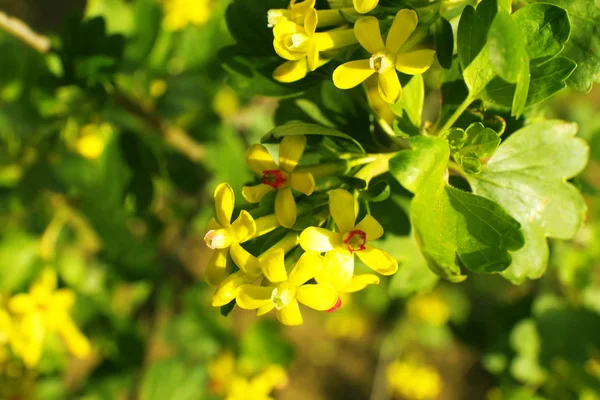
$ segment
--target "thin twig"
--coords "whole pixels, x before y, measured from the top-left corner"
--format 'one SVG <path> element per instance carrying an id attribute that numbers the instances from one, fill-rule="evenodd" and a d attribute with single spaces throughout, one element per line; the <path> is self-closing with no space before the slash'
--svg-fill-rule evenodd
<path id="1" fill-rule="evenodd" d="M 16 18 L 9 16 L 0 10 L 0 29 L 1 29 L 12 35 L 40 53 L 46 54 L 50 51 L 51 43 L 48 38 L 39 34 L 34 31 L 26 24 L 22 21 Z"/>

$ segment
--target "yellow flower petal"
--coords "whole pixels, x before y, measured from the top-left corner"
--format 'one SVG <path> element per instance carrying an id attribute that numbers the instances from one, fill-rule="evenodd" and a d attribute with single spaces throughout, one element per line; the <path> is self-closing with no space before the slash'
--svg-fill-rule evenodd
<path id="1" fill-rule="evenodd" d="M 337 291 L 342 291 L 351 281 L 354 271 L 354 255 L 344 250 L 336 250 L 326 253 L 325 258 L 324 267 L 316 277 L 317 282 L 329 284 L 331 286 Z"/>
<path id="2" fill-rule="evenodd" d="M 245 275 L 241 271 L 237 271 L 226 278 L 222 282 L 217 288 L 212 298 L 212 305 L 215 307 L 219 307 L 227 304 L 234 300 L 237 294 L 237 288 L 246 283 Z"/>
<path id="3" fill-rule="evenodd" d="M 290 187 L 286 187 L 278 190 L 276 195 L 275 202 L 275 214 L 277 218 L 278 223 L 282 226 L 287 228 L 291 228 L 294 224 L 296 220 L 297 212 L 295 200 L 292 191 Z"/>
<path id="4" fill-rule="evenodd" d="M 378 4 L 378 0 L 353 0 L 353 4 L 356 11 L 362 14 L 367 13 L 374 9 Z"/>
<path id="5" fill-rule="evenodd" d="M 310 196 L 314 192 L 315 188 L 315 181 L 313 175 L 310 173 L 303 173 L 297 172 L 291 174 L 290 179 L 290 187 L 295 190 L 299 191 L 305 195 Z"/>
<path id="6" fill-rule="evenodd" d="M 349 89 L 358 85 L 364 81 L 370 76 L 376 72 L 370 68 L 370 61 L 368 60 L 357 60 L 348 62 L 339 66 L 334 70 L 333 77 L 333 81 L 335 86 L 341 89 Z"/>
<path id="7" fill-rule="evenodd" d="M 265 147 L 259 144 L 253 144 L 248 150 L 246 154 L 246 160 L 247 164 L 251 170 L 257 174 L 262 175 L 263 171 L 270 170 L 278 170 L 279 168 L 273 160 L 272 156 L 269 153 Z"/>
<path id="8" fill-rule="evenodd" d="M 242 210 L 239 215 L 237 219 L 233 222 L 231 226 L 231 230 L 235 236 L 238 243 L 242 243 L 254 237 L 256 230 L 256 226 L 255 222 L 253 218 L 248 211 Z"/>
<path id="9" fill-rule="evenodd" d="M 267 279 L 272 282 L 282 282 L 288 279 L 284 261 L 285 253 L 283 249 L 277 248 L 278 249 L 271 250 L 263 254 L 259 259 L 262 271 Z"/>
<path id="10" fill-rule="evenodd" d="M 304 285 L 298 288 L 296 296 L 299 302 L 313 309 L 320 311 L 325 311 L 330 309 L 337 303 L 338 296 L 337 292 L 330 286 L 326 284 L 312 284 L 308 285 Z"/>
<path id="11" fill-rule="evenodd" d="M 270 303 L 271 295 L 273 291 L 273 287 L 266 287 L 248 284 L 239 286 L 237 290 L 236 303 L 240 308 L 250 310 L 257 309 Z"/>
<path id="12" fill-rule="evenodd" d="M 216 286 L 220 284 L 225 277 L 227 262 L 227 256 L 229 249 L 227 248 L 225 249 L 219 249 L 215 250 L 212 256 L 207 265 L 205 273 L 205 279 L 208 284 L 212 286 Z"/>
<path id="13" fill-rule="evenodd" d="M 355 223 L 355 202 L 351 193 L 343 189 L 336 189 L 329 192 L 329 210 L 340 233 L 344 233 L 352 230 Z"/>
<path id="14" fill-rule="evenodd" d="M 277 24 L 273 29 L 274 38 L 273 45 L 276 52 L 282 58 L 289 60 L 299 60 L 306 57 L 306 52 L 299 49 L 295 51 L 289 49 L 289 41 L 290 35 L 306 35 L 306 30 L 302 27 L 291 21 L 284 21 Z"/>
<path id="15" fill-rule="evenodd" d="M 285 369 L 278 365 L 272 365 L 267 367 L 264 371 L 251 380 L 251 385 L 253 392 L 263 394 L 266 396 L 273 391 L 273 389 L 286 383 L 288 378 Z M 269 397 L 265 397 L 264 400 L 271 398 Z"/>
<path id="16" fill-rule="evenodd" d="M 270 214 L 265 216 L 257 218 L 255 221 L 256 229 L 256 236 L 261 236 L 272 231 L 280 226 L 274 214 Z"/>
<path id="17" fill-rule="evenodd" d="M 272 310 L 274 309 L 274 305 L 271 302 L 268 304 L 258 308 L 256 312 L 257 317 L 258 316 L 261 316 L 266 314 Z"/>
<path id="18" fill-rule="evenodd" d="M 91 352 L 91 346 L 89 341 L 70 318 L 64 318 L 59 326 L 59 330 L 70 352 L 78 358 L 84 358 Z"/>
<path id="19" fill-rule="evenodd" d="M 215 206 L 216 212 L 217 221 L 225 228 L 229 227 L 235 203 L 234 192 L 230 185 L 226 183 L 222 183 L 217 186 L 214 193 Z"/>
<path id="20" fill-rule="evenodd" d="M 214 249 L 221 249 L 229 247 L 236 239 L 231 229 L 227 228 L 228 229 L 223 228 L 212 231 L 207 232 L 204 238 L 206 244 L 209 248 Z"/>
<path id="21" fill-rule="evenodd" d="M 9 310 L 13 313 L 18 314 L 22 314 L 31 312 L 36 309 L 36 303 L 32 296 L 28 294 L 16 294 L 9 299 L 8 306 Z"/>
<path id="22" fill-rule="evenodd" d="M 313 8 L 309 10 L 308 10 L 305 17 L 304 22 L 304 28 L 306 32 L 309 36 L 313 35 L 315 33 L 318 22 L 318 16 L 317 12 L 318 11 Z"/>
<path id="23" fill-rule="evenodd" d="M 61 289 L 56 291 L 55 291 L 51 297 L 49 304 L 49 308 L 54 309 L 59 309 L 62 311 L 68 311 L 74 306 L 76 298 L 75 299 L 75 294 L 72 290 L 66 289 Z"/>
<path id="24" fill-rule="evenodd" d="M 292 12 L 296 15 L 304 15 L 308 14 L 309 11 L 314 8 L 316 1 L 317 0 L 304 0 L 304 1 L 297 3 L 293 1 L 290 2 L 290 7 Z"/>
<path id="25" fill-rule="evenodd" d="M 283 138 L 280 144 L 279 161 L 280 168 L 284 171 L 291 173 L 298 163 L 306 147 L 306 137 L 303 135 L 297 135 L 293 136 L 287 136 Z"/>
<path id="26" fill-rule="evenodd" d="M 304 322 L 300 311 L 298 301 L 295 299 L 286 306 L 280 310 L 277 310 L 277 317 L 283 324 L 291 326 L 300 325 Z"/>
<path id="27" fill-rule="evenodd" d="M 230 253 L 232 258 L 234 262 L 239 268 L 241 270 L 248 275 L 256 277 L 261 274 L 260 264 L 256 257 L 252 255 L 240 245 L 235 243 L 230 247 Z"/>
<path id="28" fill-rule="evenodd" d="M 379 22 L 377 18 L 370 16 L 361 18 L 354 24 L 354 33 L 360 45 L 370 53 L 375 53 L 385 49 L 381 35 L 380 30 Z"/>
<path id="29" fill-rule="evenodd" d="M 272 75 L 274 79 L 280 82 L 285 83 L 289 83 L 297 81 L 303 79 L 307 74 L 309 70 L 308 66 L 307 59 L 300 59 L 302 60 L 287 61 L 279 66 L 274 70 Z"/>
<path id="30" fill-rule="evenodd" d="M 297 286 L 301 286 L 309 280 L 315 277 L 323 267 L 323 258 L 318 253 L 312 252 L 304 252 L 290 272 L 288 281 Z"/>
<path id="31" fill-rule="evenodd" d="M 386 37 L 386 49 L 390 52 L 397 53 L 401 47 L 408 39 L 415 30 L 418 22 L 418 15 L 414 10 L 402 9 L 396 15 Z"/>
<path id="32" fill-rule="evenodd" d="M 402 88 L 399 79 L 395 70 L 394 69 L 390 69 L 378 75 L 378 87 L 380 96 L 387 102 L 390 104 L 394 104 L 398 102 L 402 95 Z"/>
<path id="33" fill-rule="evenodd" d="M 358 275 L 353 275 L 353 276 L 349 284 L 344 288 L 343 292 L 347 293 L 359 291 L 363 289 L 368 285 L 373 284 L 379 284 L 380 280 L 378 276 L 373 274 L 360 274 Z"/>
<path id="34" fill-rule="evenodd" d="M 396 58 L 396 62 L 395 66 L 398 71 L 410 75 L 416 75 L 421 74 L 428 70 L 434 61 L 435 51 L 430 49 L 422 49 L 404 53 L 399 53 Z"/>
<path id="35" fill-rule="evenodd" d="M 246 186 L 242 187 L 242 194 L 245 200 L 249 203 L 256 203 L 260 202 L 265 195 L 271 191 L 276 190 L 272 187 L 261 183 L 257 185 L 253 186 Z"/>
<path id="36" fill-rule="evenodd" d="M 317 47 L 316 42 L 312 42 L 309 47 L 307 53 L 307 64 L 310 71 L 314 71 L 319 65 L 319 52 Z"/>
<path id="37" fill-rule="evenodd" d="M 340 245 L 342 241 L 339 233 L 333 232 L 323 228 L 309 227 L 302 232 L 300 236 L 300 246 L 306 251 L 310 251 L 319 253 L 329 251 Z"/>
<path id="38" fill-rule="evenodd" d="M 398 264 L 395 259 L 385 252 L 369 244 L 366 244 L 365 249 L 357 252 L 356 253 L 361 260 L 365 264 L 370 268 L 383 275 L 391 275 L 397 272 L 398 268 Z"/>
<path id="39" fill-rule="evenodd" d="M 371 214 L 367 214 L 355 228 L 355 229 L 360 230 L 366 233 L 366 239 L 367 241 L 379 239 L 383 235 L 384 231 L 381 225 Z"/>

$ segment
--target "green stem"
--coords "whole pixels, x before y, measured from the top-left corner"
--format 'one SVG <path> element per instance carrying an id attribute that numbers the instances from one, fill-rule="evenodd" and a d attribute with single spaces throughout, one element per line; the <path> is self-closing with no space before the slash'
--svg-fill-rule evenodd
<path id="1" fill-rule="evenodd" d="M 380 154 L 378 158 L 372 162 L 368 164 L 355 174 L 355 177 L 370 182 L 370 180 L 376 176 L 381 175 L 389 171 L 389 160 L 394 157 L 398 153 L 387 153 L 385 154 Z"/>
<path id="2" fill-rule="evenodd" d="M 456 121 L 468 107 L 476 98 L 470 94 L 459 106 L 455 111 L 448 119 L 441 128 L 437 128 L 438 124 L 433 128 L 432 133 L 433 136 L 437 136 L 444 133 L 451 128 Z"/>

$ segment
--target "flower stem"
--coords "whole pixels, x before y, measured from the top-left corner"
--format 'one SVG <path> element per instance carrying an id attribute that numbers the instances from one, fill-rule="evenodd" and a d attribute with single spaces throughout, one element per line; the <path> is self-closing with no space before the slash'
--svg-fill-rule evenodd
<path id="1" fill-rule="evenodd" d="M 467 97 L 459 106 L 455 111 L 448 119 L 440 129 L 438 126 L 440 121 L 437 122 L 432 131 L 432 135 L 435 136 L 441 135 L 451 128 L 456 121 L 468 107 L 476 98 L 470 94 Z"/>

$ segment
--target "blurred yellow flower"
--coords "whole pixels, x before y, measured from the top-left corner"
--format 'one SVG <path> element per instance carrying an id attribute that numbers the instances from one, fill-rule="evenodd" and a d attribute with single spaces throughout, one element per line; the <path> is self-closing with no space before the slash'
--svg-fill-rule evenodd
<path id="1" fill-rule="evenodd" d="M 407 304 L 407 314 L 411 319 L 418 320 L 434 325 L 443 325 L 448 322 L 450 315 L 450 309 L 448 305 L 438 293 L 432 292 L 430 293 L 417 295 L 410 298 Z"/>
<path id="2" fill-rule="evenodd" d="M 358 340 L 362 338 L 366 331 L 368 326 L 368 321 L 363 315 L 353 310 L 354 311 L 346 311 L 338 313 L 335 313 L 327 319 L 326 326 L 327 331 L 331 337 L 352 340 Z"/>
<path id="3" fill-rule="evenodd" d="M 181 30 L 190 25 L 202 25 L 208 20 L 211 14 L 211 0 L 163 0 L 164 17 L 163 24 L 165 29 L 171 31 Z"/>
<path id="4" fill-rule="evenodd" d="M 85 134 L 77 139 L 75 146 L 78 153 L 84 157 L 90 160 L 94 160 L 98 158 L 103 152 L 105 147 L 105 142 L 103 138 L 96 134 Z"/>
<path id="5" fill-rule="evenodd" d="M 204 238 L 207 246 L 215 251 L 208 264 L 206 271 L 206 281 L 212 286 L 218 285 L 224 280 L 226 273 L 227 259 L 230 249 L 233 260 L 243 260 L 248 258 L 248 253 L 239 245 L 255 236 L 256 230 L 256 224 L 252 216 L 245 210 L 241 211 L 238 218 L 231 224 L 231 220 L 235 203 L 234 191 L 228 183 L 221 183 L 215 190 L 214 195 L 216 214 L 216 219 L 212 217 L 208 227 L 209 230 Z M 245 266 L 237 263 L 238 267 L 242 268 Z"/>
<path id="6" fill-rule="evenodd" d="M 262 372 L 251 378 L 242 375 L 237 372 L 235 356 L 230 352 L 225 352 L 220 355 L 213 361 L 209 364 L 208 369 L 210 380 L 210 391 L 220 396 L 224 396 L 226 400 L 269 400 L 273 399 L 269 395 L 275 388 L 279 388 L 287 384 L 288 379 L 286 371 L 280 365 L 268 365 Z"/>
<path id="7" fill-rule="evenodd" d="M 44 342 L 46 336 L 58 333 L 63 339 L 70 352 L 78 358 L 86 357 L 90 353 L 91 347 L 89 341 L 80 331 L 69 314 L 75 302 L 75 294 L 69 289 L 57 289 L 57 279 L 55 271 L 51 269 L 45 269 L 42 273 L 40 279 L 31 286 L 28 293 L 15 295 L 8 301 L 8 309 L 16 316 L 14 325 L 15 337 L 12 341 L 13 350 L 17 356 L 21 357 L 27 367 L 32 368 L 36 366 L 41 356 Z"/>
<path id="8" fill-rule="evenodd" d="M 8 359 L 9 355 L 8 351 L 8 347 L 13 337 L 13 323 L 10 314 L 4 309 L 0 308 L 0 364 L 2 364 Z"/>
<path id="9" fill-rule="evenodd" d="M 249 284 L 241 285 L 237 290 L 236 304 L 241 308 L 251 310 L 257 309 L 257 315 L 264 315 L 275 308 L 278 320 L 286 325 L 301 325 L 303 321 L 299 306 L 299 302 L 318 311 L 326 311 L 334 307 L 339 298 L 338 294 L 331 286 L 324 284 L 305 284 L 315 276 L 322 267 L 322 257 L 316 253 L 304 253 L 287 275 L 284 260 L 284 252 L 281 248 L 264 255 L 262 262 L 264 276 L 273 284 L 269 286 L 261 286 Z"/>
<path id="10" fill-rule="evenodd" d="M 240 106 L 239 98 L 237 94 L 233 89 L 228 86 L 223 85 L 218 91 L 213 99 L 212 103 L 212 107 L 216 114 L 222 119 L 226 119 L 238 113 Z"/>
<path id="11" fill-rule="evenodd" d="M 401 48 L 411 36 L 417 27 L 418 19 L 417 13 L 413 10 L 403 9 L 396 14 L 387 36 L 385 46 L 382 38 L 378 19 L 374 17 L 365 17 L 358 20 L 354 26 L 355 35 L 362 47 L 372 54 L 370 59 L 351 61 L 337 67 L 333 74 L 333 81 L 336 87 L 343 89 L 349 89 L 358 85 L 374 74 L 378 72 L 378 86 L 381 97 L 387 102 L 393 104 L 398 102 L 402 95 L 402 88 L 396 70 L 402 73 L 410 75 L 418 75 L 423 73 L 430 67 L 434 60 L 435 51 L 428 49 L 402 51 Z"/>
<path id="12" fill-rule="evenodd" d="M 149 86 L 149 91 L 151 96 L 155 98 L 161 97 L 166 91 L 168 87 L 167 82 L 163 79 L 155 79 L 153 80 L 152 80 Z"/>
<path id="13" fill-rule="evenodd" d="M 259 144 L 252 145 L 247 152 L 246 157 L 247 164 L 252 171 L 261 176 L 261 184 L 254 186 L 244 186 L 241 193 L 249 203 L 257 203 L 269 192 L 276 190 L 275 207 L 275 214 L 280 225 L 289 228 L 293 226 L 296 220 L 297 214 L 296 204 L 292 189 L 296 190 L 308 196 L 312 194 L 315 188 L 315 182 L 311 173 L 293 172 L 304 152 L 306 145 L 306 136 L 287 136 L 281 140 L 279 155 L 279 165 L 277 165 L 265 147 Z"/>
<path id="14" fill-rule="evenodd" d="M 386 373 L 389 391 L 393 394 L 408 400 L 425 400 L 436 399 L 440 395 L 442 387 L 442 379 L 435 369 L 409 361 L 404 361 L 396 360 L 387 367 Z"/>
<path id="15" fill-rule="evenodd" d="M 305 251 L 326 252 L 325 265 L 322 271 L 317 277 L 317 281 L 330 284 L 339 292 L 349 292 L 361 290 L 368 284 L 375 284 L 379 282 L 379 278 L 373 274 L 354 275 L 354 253 L 358 256 L 362 262 L 370 268 L 383 275 L 393 275 L 398 269 L 398 264 L 396 260 L 385 252 L 367 242 L 380 238 L 384 234 L 383 227 L 369 213 L 356 225 L 356 211 L 355 202 L 351 193 L 343 189 L 336 189 L 329 192 L 329 209 L 337 228 L 335 232 L 323 228 L 313 227 L 306 228 L 300 235 L 300 244 Z"/>

